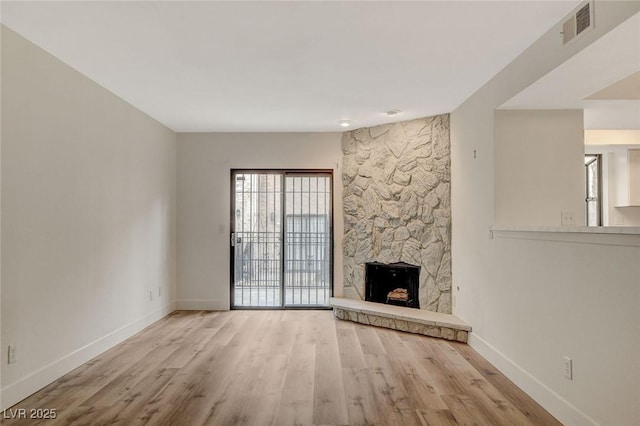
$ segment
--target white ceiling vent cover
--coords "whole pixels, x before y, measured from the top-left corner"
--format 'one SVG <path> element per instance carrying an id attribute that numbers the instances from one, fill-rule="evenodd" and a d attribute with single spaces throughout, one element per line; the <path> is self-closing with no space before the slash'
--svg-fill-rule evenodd
<path id="1" fill-rule="evenodd" d="M 563 44 L 566 44 L 585 31 L 594 27 L 594 9 L 593 0 L 590 0 L 582 4 L 570 14 L 568 18 L 564 21 L 562 34 L 563 36 Z"/>

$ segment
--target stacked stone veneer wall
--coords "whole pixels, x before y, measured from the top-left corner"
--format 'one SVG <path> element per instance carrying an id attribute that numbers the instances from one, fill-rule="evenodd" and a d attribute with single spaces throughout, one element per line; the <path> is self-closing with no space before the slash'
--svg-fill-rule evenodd
<path id="1" fill-rule="evenodd" d="M 356 130 L 344 133 L 342 143 L 344 156 L 343 169 L 345 234 L 344 239 L 344 274 L 345 296 L 364 299 L 364 267 L 366 262 L 376 261 L 385 263 L 404 262 L 420 266 L 420 308 L 446 313 L 451 313 L 450 194 L 450 155 L 449 114 Z"/>

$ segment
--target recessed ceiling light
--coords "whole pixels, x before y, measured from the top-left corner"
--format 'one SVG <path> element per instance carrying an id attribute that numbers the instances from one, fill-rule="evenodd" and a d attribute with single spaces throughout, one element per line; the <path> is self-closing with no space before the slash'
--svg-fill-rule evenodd
<path id="1" fill-rule="evenodd" d="M 340 120 L 339 123 L 341 127 L 349 127 L 351 125 L 351 121 L 349 120 Z"/>
<path id="2" fill-rule="evenodd" d="M 388 110 L 385 112 L 388 117 L 392 117 L 397 116 L 401 112 L 400 110 L 392 109 L 390 110 Z"/>

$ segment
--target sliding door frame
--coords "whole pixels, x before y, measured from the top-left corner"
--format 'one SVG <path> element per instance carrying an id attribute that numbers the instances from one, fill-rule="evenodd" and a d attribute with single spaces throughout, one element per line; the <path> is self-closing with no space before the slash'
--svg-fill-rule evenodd
<path id="1" fill-rule="evenodd" d="M 333 297 L 334 285 L 334 184 L 333 169 L 262 169 L 232 168 L 230 172 L 230 208 L 229 239 L 230 260 L 229 264 L 230 284 L 230 310 L 294 310 L 298 309 L 307 310 L 329 310 L 331 306 L 313 305 L 306 305 L 294 306 L 285 304 L 286 299 L 284 282 L 285 262 L 285 249 L 286 216 L 285 212 L 286 200 L 286 176 L 299 176 L 328 175 L 331 194 L 329 198 L 329 234 L 330 238 L 329 251 L 329 297 Z M 234 237 L 236 221 L 235 188 L 235 175 L 244 173 L 249 174 L 278 174 L 282 175 L 281 192 L 281 227 L 280 232 L 281 236 L 280 259 L 280 278 L 281 302 L 279 306 L 235 306 L 235 244 L 231 243 Z"/>

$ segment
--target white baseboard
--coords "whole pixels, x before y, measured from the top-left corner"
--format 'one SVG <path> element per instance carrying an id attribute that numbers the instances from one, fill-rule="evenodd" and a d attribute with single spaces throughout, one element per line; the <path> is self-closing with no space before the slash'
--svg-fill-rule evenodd
<path id="1" fill-rule="evenodd" d="M 177 299 L 176 302 L 176 310 L 210 310 L 214 311 L 225 310 L 230 310 L 230 302 L 225 299 Z"/>
<path id="2" fill-rule="evenodd" d="M 479 336 L 473 331 L 469 336 L 468 344 L 500 371 L 562 423 L 567 426 L 582 425 L 598 425 L 598 423 L 522 368 Z"/>
<path id="3" fill-rule="evenodd" d="M 140 331 L 146 327 L 162 318 L 174 310 L 174 304 L 171 303 L 148 314 L 82 347 L 9 385 L 1 389 L 0 410 L 4 410 L 12 406 L 76 368 Z"/>

